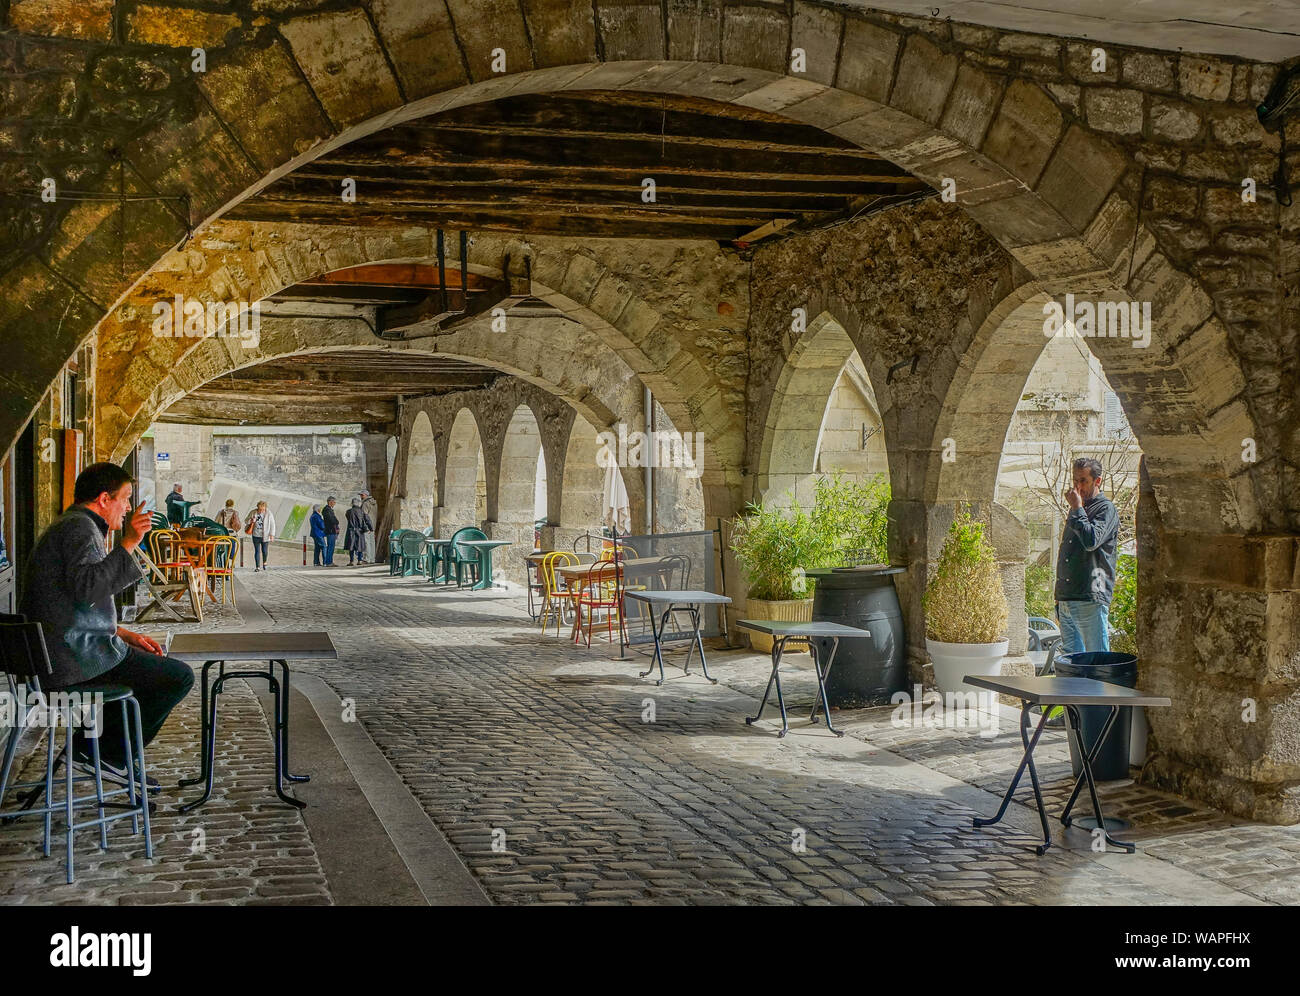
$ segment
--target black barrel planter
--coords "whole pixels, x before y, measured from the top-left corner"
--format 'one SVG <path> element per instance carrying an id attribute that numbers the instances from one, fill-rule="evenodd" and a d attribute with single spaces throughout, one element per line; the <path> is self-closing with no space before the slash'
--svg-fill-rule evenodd
<path id="1" fill-rule="evenodd" d="M 807 576 L 816 580 L 812 618 L 867 629 L 872 635 L 868 639 L 841 639 L 826 686 L 829 703 L 836 707 L 855 708 L 889 703 L 892 695 L 908 688 L 903 618 L 892 576 L 906 571 L 904 567 L 871 566 L 808 570 Z M 819 660 L 825 660 L 830 653 L 831 639 L 818 639 Z"/>

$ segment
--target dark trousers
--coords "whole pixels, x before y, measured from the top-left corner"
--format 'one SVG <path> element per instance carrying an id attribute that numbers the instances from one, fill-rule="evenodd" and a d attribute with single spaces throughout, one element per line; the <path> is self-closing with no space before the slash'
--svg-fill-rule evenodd
<path id="1" fill-rule="evenodd" d="M 326 535 L 325 542 L 325 552 L 324 563 L 327 565 L 333 565 L 333 558 L 337 537 L 337 533 L 331 533 Z"/>
<path id="2" fill-rule="evenodd" d="M 263 567 L 267 565 L 269 552 L 267 540 L 253 535 L 252 539 L 255 555 L 255 567 Z"/>
<path id="3" fill-rule="evenodd" d="M 131 688 L 140 707 L 143 740 L 146 746 L 154 739 L 172 710 L 191 691 L 195 678 L 189 665 L 176 659 L 155 655 L 129 647 L 127 655 L 118 666 L 92 680 L 97 684 L 119 684 Z M 100 751 L 102 760 L 122 768 L 126 760 L 121 706 L 118 702 L 104 705 Z"/>
<path id="4" fill-rule="evenodd" d="M 314 566 L 321 566 L 324 548 L 323 541 L 313 537 L 313 547 L 314 545 L 313 562 Z"/>

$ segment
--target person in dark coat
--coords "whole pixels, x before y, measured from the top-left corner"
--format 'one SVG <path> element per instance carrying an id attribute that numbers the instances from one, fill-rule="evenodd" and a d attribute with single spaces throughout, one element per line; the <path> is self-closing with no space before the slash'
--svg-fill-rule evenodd
<path id="1" fill-rule="evenodd" d="M 165 500 L 168 520 L 172 525 L 179 526 L 184 524 L 188 504 L 185 500 L 182 491 L 182 485 L 178 483 L 173 486 L 173 491 L 167 495 Z"/>
<path id="2" fill-rule="evenodd" d="M 324 566 L 334 567 L 333 558 L 335 547 L 340 529 L 339 521 L 335 511 L 336 498 L 330 495 L 322 512 L 322 517 L 324 525 L 325 545 Z"/>
<path id="3" fill-rule="evenodd" d="M 193 670 L 184 662 L 164 656 L 164 650 L 154 639 L 118 626 L 114 595 L 134 585 L 143 574 L 132 554 L 150 528 L 151 517 L 142 504 L 132 510 L 132 478 L 124 469 L 112 463 L 93 463 L 74 482 L 74 504 L 40 536 L 28 563 L 20 611 L 31 621 L 41 624 L 53 671 L 42 683 L 44 690 L 66 689 L 91 680 L 130 687 L 139 703 L 144 744 L 154 739 L 173 708 L 187 695 L 194 681 Z M 121 709 L 103 709 L 100 749 L 102 761 L 123 778 L 126 764 Z M 109 531 L 122 528 L 122 538 L 110 553 L 106 548 Z M 79 736 L 78 756 L 88 756 Z"/>
<path id="4" fill-rule="evenodd" d="M 344 545 L 349 554 L 349 567 L 365 563 L 365 533 L 373 531 L 373 525 L 362 508 L 361 498 L 352 498 L 352 506 L 346 513 L 347 528 Z"/>
<path id="5" fill-rule="evenodd" d="M 310 520 L 310 527 L 314 550 L 313 559 L 314 566 L 322 566 L 322 559 L 325 542 L 325 524 L 319 505 L 313 505 Z"/>

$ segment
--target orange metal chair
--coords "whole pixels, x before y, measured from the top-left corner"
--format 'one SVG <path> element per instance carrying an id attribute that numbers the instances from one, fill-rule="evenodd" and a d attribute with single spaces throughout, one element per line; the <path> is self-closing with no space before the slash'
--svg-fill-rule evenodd
<path id="1" fill-rule="evenodd" d="M 585 629 L 587 648 L 591 647 L 591 637 L 597 611 L 604 609 L 609 643 L 613 644 L 613 620 L 618 614 L 621 638 L 623 623 L 620 607 L 619 578 L 622 569 L 617 565 L 608 561 L 598 561 L 588 567 L 583 582 L 583 586 L 575 602 L 576 614 L 573 634 L 575 644 Z M 583 607 L 588 610 L 585 628 L 583 623 Z"/>

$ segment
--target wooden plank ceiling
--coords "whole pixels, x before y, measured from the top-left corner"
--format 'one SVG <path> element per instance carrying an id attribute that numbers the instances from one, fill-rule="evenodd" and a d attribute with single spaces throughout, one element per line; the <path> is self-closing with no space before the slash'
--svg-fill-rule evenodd
<path id="1" fill-rule="evenodd" d="M 234 218 L 328 224 L 407 225 L 562 236 L 691 238 L 748 242 L 789 225 L 808 227 L 857 212 L 881 197 L 919 193 L 929 188 L 899 167 L 828 133 L 767 112 L 704 100 L 606 92 L 516 96 L 453 110 L 366 136 L 304 166 L 228 212 Z M 356 203 L 344 203 L 340 196 L 344 179 L 356 181 Z M 656 180 L 655 203 L 642 201 L 645 178 Z"/>
<path id="2" fill-rule="evenodd" d="M 279 425 L 352 423 L 380 424 L 395 421 L 398 398 L 478 388 L 490 384 L 500 371 L 447 357 L 410 351 L 352 350 L 341 352 L 288 357 L 242 369 L 207 382 L 168 409 L 159 421 L 227 425 Z"/>

